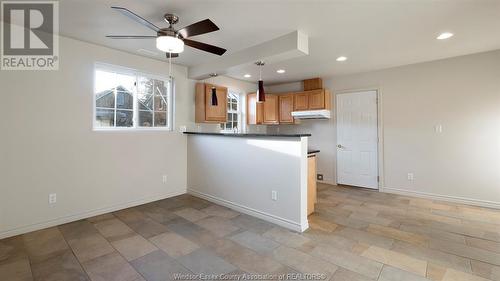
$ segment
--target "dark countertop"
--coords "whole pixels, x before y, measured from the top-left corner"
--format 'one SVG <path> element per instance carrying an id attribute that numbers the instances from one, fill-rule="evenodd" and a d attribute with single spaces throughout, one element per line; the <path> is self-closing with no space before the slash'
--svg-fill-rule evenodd
<path id="1" fill-rule="evenodd" d="M 236 137 L 287 137 L 295 138 L 299 137 L 309 137 L 312 135 L 310 134 L 273 134 L 251 133 L 219 133 L 197 132 L 184 132 L 184 134 L 191 135 L 208 135 L 215 136 Z"/>
<path id="2" fill-rule="evenodd" d="M 312 154 L 316 154 L 320 152 L 320 150 L 308 150 L 308 155 Z"/>

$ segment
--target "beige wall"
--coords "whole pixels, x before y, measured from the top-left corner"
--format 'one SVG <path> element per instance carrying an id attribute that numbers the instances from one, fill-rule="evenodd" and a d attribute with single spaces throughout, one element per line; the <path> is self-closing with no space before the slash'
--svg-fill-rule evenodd
<path id="1" fill-rule="evenodd" d="M 383 129 L 383 185 L 386 191 L 402 192 L 410 194 L 439 196 L 446 199 L 462 200 L 471 203 L 500 207 L 500 51 L 489 52 L 443 60 L 406 66 L 380 71 L 332 78 L 324 81 L 324 85 L 336 93 L 361 89 L 378 89 L 381 97 L 380 104 Z M 280 126 L 280 132 L 289 131 L 312 132 L 310 146 L 321 149 L 318 171 L 327 175 L 326 180 L 335 181 L 335 168 L 336 146 L 335 119 L 327 121 L 307 121 L 298 126 Z M 269 87 L 271 91 L 289 90 L 300 86 L 296 83 L 286 85 Z M 443 127 L 442 134 L 437 134 L 433 128 L 440 123 Z M 415 176 L 415 181 L 407 181 L 407 175 L 411 171 Z"/>
<path id="2" fill-rule="evenodd" d="M 14 234 L 110 210 L 186 192 L 187 162 L 186 137 L 177 130 L 180 125 L 189 124 L 190 120 L 189 112 L 192 102 L 189 98 L 187 72 L 185 67 L 173 66 L 176 90 L 175 97 L 175 120 L 176 130 L 172 132 L 92 132 L 93 108 L 93 71 L 95 62 L 102 62 L 137 69 L 144 72 L 168 77 L 168 65 L 162 62 L 67 38 L 60 38 L 60 71 L 0 71 L 1 99 L 0 123 L 1 127 L 0 152 L 1 159 L 0 196 L 0 238 Z M 48 193 L 57 193 L 58 201 L 53 207 L 48 205 Z M 167 174 L 167 184 L 162 183 L 162 174 Z"/>

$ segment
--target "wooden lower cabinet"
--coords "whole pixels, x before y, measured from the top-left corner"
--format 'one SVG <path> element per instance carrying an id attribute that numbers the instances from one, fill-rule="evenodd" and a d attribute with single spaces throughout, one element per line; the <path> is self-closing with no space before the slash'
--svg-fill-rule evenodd
<path id="1" fill-rule="evenodd" d="M 307 214 L 309 215 L 313 213 L 315 208 L 315 203 L 317 203 L 317 194 L 316 173 L 316 157 L 317 156 L 313 155 L 312 156 L 308 156 L 308 182 L 307 203 L 308 201 L 307 208 Z"/>
<path id="2" fill-rule="evenodd" d="M 282 95 L 279 95 L 279 123 L 282 124 L 293 124 L 296 122 L 295 121 L 292 115 L 292 111 L 294 110 L 294 98 L 293 94 L 286 94 Z"/>

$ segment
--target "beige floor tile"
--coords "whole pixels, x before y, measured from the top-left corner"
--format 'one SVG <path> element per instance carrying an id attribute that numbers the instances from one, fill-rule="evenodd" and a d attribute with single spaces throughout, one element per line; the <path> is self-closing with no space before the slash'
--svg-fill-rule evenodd
<path id="1" fill-rule="evenodd" d="M 133 235 L 134 231 L 122 221 L 118 219 L 112 219 L 108 220 L 100 221 L 94 224 L 95 228 L 106 238 L 111 241 L 124 238 L 125 237 Z"/>
<path id="2" fill-rule="evenodd" d="M 11 262 L 20 259 L 28 257 L 22 236 L 16 236 L 6 239 L 0 240 L 0 265 L 7 262 Z"/>
<path id="3" fill-rule="evenodd" d="M 476 275 L 481 276 L 481 277 L 493 280 L 500 280 L 500 267 L 490 264 L 474 260 L 471 260 L 471 265 L 473 274 Z"/>
<path id="4" fill-rule="evenodd" d="M 423 227 L 420 225 L 415 225 L 407 224 L 403 223 L 399 228 L 400 230 L 413 233 L 422 235 L 431 238 L 444 240 L 448 240 L 459 243 L 466 244 L 464 235 L 432 228 L 428 227 Z"/>
<path id="5" fill-rule="evenodd" d="M 381 216 L 377 216 L 376 214 L 367 214 L 359 212 L 353 212 L 349 217 L 349 218 L 368 222 L 372 224 L 380 224 L 378 225 L 397 227 L 401 224 L 395 220 L 386 218 Z"/>
<path id="6" fill-rule="evenodd" d="M 230 220 L 218 217 L 209 217 L 203 219 L 196 222 L 196 224 L 208 230 L 218 237 L 223 237 L 228 235 L 240 229 L 237 226 L 233 225 Z"/>
<path id="7" fill-rule="evenodd" d="M 431 280 L 436 281 L 442 281 L 442 279 L 443 279 L 447 269 L 446 267 L 439 266 L 432 263 L 428 263 L 426 277 Z"/>
<path id="8" fill-rule="evenodd" d="M 452 269 L 447 269 L 442 280 L 443 281 L 488 281 L 488 279 L 473 275 L 463 272 Z"/>
<path id="9" fill-rule="evenodd" d="M 212 205 L 208 207 L 200 210 L 210 216 L 215 216 L 230 219 L 235 217 L 239 215 L 239 213 L 232 210 L 228 208 L 216 205 Z"/>
<path id="10" fill-rule="evenodd" d="M 473 247 L 490 251 L 498 253 L 500 253 L 500 243 L 498 242 L 472 237 L 467 237 L 466 239 L 467 245 Z"/>
<path id="11" fill-rule="evenodd" d="M 420 245 L 424 246 L 428 244 L 428 239 L 421 235 L 413 233 L 402 231 L 398 229 L 390 227 L 386 227 L 384 226 L 371 224 L 367 229 L 368 232 L 398 240 L 404 241 L 413 244 Z"/>
<path id="12" fill-rule="evenodd" d="M 363 230 L 359 230 L 346 227 L 334 232 L 335 235 L 343 236 L 343 237 L 368 244 L 377 246 L 389 249 L 393 245 L 394 241 L 393 239 L 383 236 L 374 234 Z"/>
<path id="13" fill-rule="evenodd" d="M 102 221 L 111 219 L 115 219 L 116 217 L 111 213 L 108 213 L 104 214 L 96 216 L 89 218 L 87 218 L 87 221 L 94 223 Z"/>
<path id="14" fill-rule="evenodd" d="M 96 258 L 105 255 L 112 253 L 114 250 L 110 243 L 103 237 L 99 234 L 93 234 L 82 238 L 69 241 L 70 246 L 73 251 L 80 262 L 85 262 Z"/>
<path id="15" fill-rule="evenodd" d="M 217 254 L 232 264 L 238 267 L 245 272 L 258 274 L 275 273 L 286 271 L 286 268 L 281 264 L 273 259 L 263 255 L 261 255 L 230 240 L 226 239 L 219 239 L 211 246 Z"/>
<path id="16" fill-rule="evenodd" d="M 42 261 L 46 259 L 60 254 L 64 252 L 69 248 L 63 236 L 57 227 L 53 227 L 51 228 L 45 229 L 22 235 L 26 249 L 31 261 L 36 262 Z"/>
<path id="17" fill-rule="evenodd" d="M 378 279 L 378 281 L 429 281 L 429 279 L 419 275 L 406 271 L 393 267 L 392 266 L 384 265 L 384 266 L 380 275 Z"/>
<path id="18" fill-rule="evenodd" d="M 163 224 L 159 223 L 148 217 L 143 219 L 139 219 L 129 223 L 128 224 L 136 233 L 146 238 L 149 238 L 169 231 L 167 227 Z"/>
<path id="19" fill-rule="evenodd" d="M 343 268 L 339 268 L 335 273 L 330 281 L 369 281 L 374 280 L 352 271 Z"/>
<path id="20" fill-rule="evenodd" d="M 183 208 L 185 209 L 181 209 L 174 212 L 175 214 L 192 222 L 195 222 L 207 217 L 209 215 L 208 214 L 193 208 Z"/>
<path id="21" fill-rule="evenodd" d="M 324 261 L 317 257 L 315 257 L 299 251 L 295 249 L 284 246 L 281 246 L 274 250 L 272 255 L 274 259 L 302 273 L 321 274 L 325 276 L 326 280 L 329 280 L 333 274 L 338 268 L 338 266 L 332 264 Z"/>
<path id="22" fill-rule="evenodd" d="M 405 242 L 397 241 L 390 250 L 397 252 L 402 253 L 407 255 L 421 260 L 425 260 L 440 266 L 453 268 L 457 270 L 467 272 L 471 272 L 470 261 L 469 259 L 451 254 L 431 249 L 424 247 L 411 244 Z"/>
<path id="23" fill-rule="evenodd" d="M 325 219 L 315 215 L 312 215 L 308 217 L 309 227 L 312 229 L 319 230 L 327 232 L 331 232 L 335 231 L 336 228 L 337 230 L 338 225 Z"/>
<path id="24" fill-rule="evenodd" d="M 417 259 L 404 254 L 374 246 L 370 246 L 366 251 L 362 253 L 362 256 L 400 269 L 425 277 L 426 275 L 427 262 L 423 260 Z"/>
<path id="25" fill-rule="evenodd" d="M 452 242 L 451 241 L 435 240 L 431 240 L 430 244 L 430 248 L 438 250 L 444 252 L 454 254 L 460 256 L 477 260 L 496 265 L 500 265 L 500 254 L 493 252 Z"/>
<path id="26" fill-rule="evenodd" d="M 172 257 L 176 258 L 181 256 L 186 255 L 198 249 L 199 247 L 198 245 L 183 237 L 177 234 L 173 233 L 165 233 L 155 236 L 149 239 L 152 243 Z"/>
<path id="27" fill-rule="evenodd" d="M 117 253 L 115 252 L 83 263 L 83 267 L 88 274 L 92 281 L 145 281 L 130 264 L 122 257 Z"/>
<path id="28" fill-rule="evenodd" d="M 136 235 L 131 237 L 115 241 L 111 243 L 115 249 L 119 252 L 129 261 L 133 260 L 148 254 L 158 249 L 156 247 L 142 236 Z"/>
<path id="29" fill-rule="evenodd" d="M 264 237 L 272 239 L 284 245 L 291 247 L 296 247 L 294 248 L 300 247 L 309 242 L 310 242 L 310 239 L 299 234 L 285 229 L 280 227 L 274 227 L 263 234 Z"/>
<path id="30" fill-rule="evenodd" d="M 11 262 L 0 264 L 0 279 L 8 281 L 29 281 L 33 280 L 29 259 L 25 258 L 23 259 L 18 259 Z"/>
<path id="31" fill-rule="evenodd" d="M 31 265 L 33 274 L 35 280 L 40 281 L 82 281 L 89 280 L 86 274 L 78 261 L 71 251 L 67 250 L 65 253 L 48 259 L 39 263 L 34 263 Z"/>
<path id="32" fill-rule="evenodd" d="M 305 237 L 309 240 L 300 245 L 306 245 L 313 242 L 313 245 L 328 245 L 339 249 L 350 250 L 358 243 L 355 240 L 349 239 L 342 236 L 336 235 L 335 232 L 331 233 L 315 230 L 309 230 L 301 235 L 301 236 Z M 284 244 L 291 247 L 300 248 L 295 246 L 290 243 L 288 244 Z"/>
<path id="33" fill-rule="evenodd" d="M 322 245 L 315 248 L 311 253 L 311 255 L 318 257 L 326 261 L 336 265 L 347 269 L 365 276 L 372 279 L 376 279 L 378 277 L 383 265 L 383 264 L 347 251 L 330 247 L 326 245 Z"/>

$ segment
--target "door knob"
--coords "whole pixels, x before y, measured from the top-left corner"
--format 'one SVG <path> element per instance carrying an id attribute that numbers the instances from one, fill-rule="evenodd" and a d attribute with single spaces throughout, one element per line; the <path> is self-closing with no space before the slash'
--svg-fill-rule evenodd
<path id="1" fill-rule="evenodd" d="M 338 148 L 342 148 L 342 145 L 338 144 L 337 146 Z"/>

